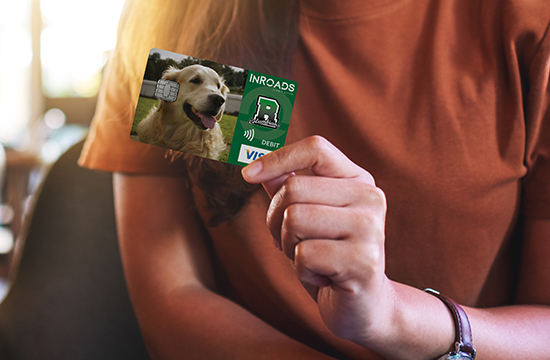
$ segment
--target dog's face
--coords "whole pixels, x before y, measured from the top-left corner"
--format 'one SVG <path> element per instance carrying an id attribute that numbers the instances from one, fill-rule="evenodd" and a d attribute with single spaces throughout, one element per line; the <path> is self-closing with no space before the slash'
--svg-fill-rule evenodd
<path id="1" fill-rule="evenodd" d="M 163 79 L 179 82 L 180 87 L 178 97 L 174 103 L 165 103 L 164 106 L 168 106 L 171 111 L 175 111 L 177 115 L 191 120 L 196 127 L 202 130 L 206 130 L 214 128 L 216 122 L 220 120 L 224 111 L 226 98 L 229 91 L 228 87 L 224 83 L 223 78 L 216 73 L 213 69 L 200 65 L 191 65 L 181 69 L 170 68 L 164 72 Z"/>

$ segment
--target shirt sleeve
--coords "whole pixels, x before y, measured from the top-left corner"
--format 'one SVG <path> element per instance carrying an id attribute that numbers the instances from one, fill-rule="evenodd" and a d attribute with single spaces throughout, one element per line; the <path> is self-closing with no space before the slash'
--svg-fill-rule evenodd
<path id="1" fill-rule="evenodd" d="M 95 114 L 91 126 L 90 131 L 78 162 L 79 165 L 93 169 L 114 172 L 139 173 L 158 175 L 175 175 L 183 173 L 180 165 L 171 161 L 171 157 L 167 155 L 168 151 L 162 148 L 141 143 L 131 140 L 130 134 L 138 98 L 133 99 L 131 94 L 139 95 L 139 91 L 142 79 L 128 79 L 120 69 L 119 59 L 116 54 L 110 58 L 104 72 Z"/>
<path id="2" fill-rule="evenodd" d="M 528 75 L 528 83 L 525 101 L 526 141 L 525 164 L 527 168 L 527 174 L 524 178 L 523 184 L 524 204 L 525 216 L 534 218 L 550 219 L 550 82 L 550 36 L 547 24 L 546 32 L 530 65 Z M 550 13 L 547 17 L 550 21 Z"/>

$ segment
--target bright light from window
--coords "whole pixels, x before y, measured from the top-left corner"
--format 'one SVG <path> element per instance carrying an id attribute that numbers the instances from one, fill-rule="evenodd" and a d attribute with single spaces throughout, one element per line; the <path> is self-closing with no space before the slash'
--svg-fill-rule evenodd
<path id="1" fill-rule="evenodd" d="M 0 254 L 6 254 L 10 252 L 13 248 L 14 243 L 13 239 L 13 235 L 12 233 L 9 229 L 2 227 L 0 227 Z M 0 298 L 1 300 L 1 295 Z"/>
<path id="2" fill-rule="evenodd" d="M 105 63 L 108 51 L 114 48 L 116 41 L 117 26 L 124 0 L 41 0 L 41 8 L 43 16 L 44 28 L 41 38 L 41 56 L 43 76 L 43 89 L 45 94 L 50 97 L 93 96 L 97 93 L 100 79 L 100 72 Z"/>
<path id="3" fill-rule="evenodd" d="M 52 108 L 45 113 L 44 117 L 44 121 L 47 126 L 51 129 L 55 130 L 60 128 L 64 125 L 66 120 L 66 116 L 64 112 L 61 110 L 56 108 Z"/>
<path id="4" fill-rule="evenodd" d="M 14 143 L 21 135 L 29 121 L 30 113 L 30 98 L 29 94 L 30 80 L 30 66 L 33 55 L 32 50 L 32 43 L 30 31 L 30 0 L 0 0 L 0 47 L 0 92 L 0 143 Z"/>
<path id="5" fill-rule="evenodd" d="M 0 13 L 0 26 L 15 25 L 20 25 L 25 22 L 29 20 L 30 12 L 30 5 L 29 1 L 0 0 L 0 7 L 2 10 Z"/>

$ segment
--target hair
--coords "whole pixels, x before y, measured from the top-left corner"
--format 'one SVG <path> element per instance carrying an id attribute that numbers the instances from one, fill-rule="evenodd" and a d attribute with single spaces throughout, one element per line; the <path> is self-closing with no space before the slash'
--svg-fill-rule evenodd
<path id="1" fill-rule="evenodd" d="M 116 71 L 127 78 L 135 108 L 144 71 L 150 49 L 157 48 L 283 77 L 290 77 L 292 61 L 298 38 L 298 0 L 133 0 L 127 2 L 120 21 L 117 45 L 113 55 L 119 59 L 112 66 L 117 66 Z M 192 183 L 202 190 L 211 216 L 209 226 L 216 226 L 235 216 L 258 186 L 245 183 L 240 173 L 240 167 L 193 156 L 183 156 L 179 153 L 171 152 L 173 161 L 179 161 L 189 174 L 187 185 Z"/>

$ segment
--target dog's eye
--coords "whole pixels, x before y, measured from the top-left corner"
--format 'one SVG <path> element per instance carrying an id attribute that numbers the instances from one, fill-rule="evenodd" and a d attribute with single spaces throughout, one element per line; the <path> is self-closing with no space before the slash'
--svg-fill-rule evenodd
<path id="1" fill-rule="evenodd" d="M 221 86 L 219 82 L 217 83 L 217 87 L 219 90 Z"/>
<path id="2" fill-rule="evenodd" d="M 201 84 L 202 81 L 201 80 L 199 77 L 194 77 L 196 78 L 193 78 L 189 81 L 192 83 L 197 84 Z"/>

